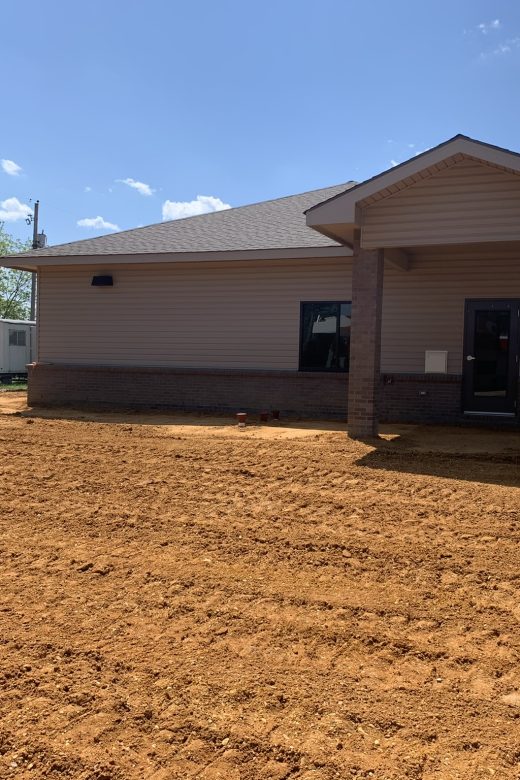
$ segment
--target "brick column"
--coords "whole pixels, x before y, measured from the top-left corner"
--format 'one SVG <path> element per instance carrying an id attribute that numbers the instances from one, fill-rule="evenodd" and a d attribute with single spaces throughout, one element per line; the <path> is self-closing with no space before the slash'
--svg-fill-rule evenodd
<path id="1" fill-rule="evenodd" d="M 352 285 L 352 310 L 350 356 L 348 410 L 349 435 L 354 438 L 374 437 L 378 434 L 380 383 L 381 316 L 382 312 L 383 279 L 384 258 L 382 249 L 371 250 L 361 249 L 356 241 L 354 255 Z"/>

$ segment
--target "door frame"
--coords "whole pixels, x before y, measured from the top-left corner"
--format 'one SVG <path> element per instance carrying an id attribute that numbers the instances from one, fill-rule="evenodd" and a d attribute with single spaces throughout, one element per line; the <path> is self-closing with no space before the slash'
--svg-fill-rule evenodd
<path id="1" fill-rule="evenodd" d="M 498 298 L 479 298 L 477 299 L 465 299 L 464 306 L 464 326 L 462 380 L 462 412 L 467 415 L 511 417 L 515 417 L 518 413 L 517 404 L 518 399 L 520 336 L 520 299 Z M 471 354 L 474 348 L 474 337 L 475 321 L 474 314 L 478 309 L 497 310 L 509 309 L 511 313 L 509 339 L 509 373 L 506 399 L 482 398 L 478 410 L 473 399 L 473 386 L 474 366 L 472 361 L 467 361 L 467 356 Z"/>

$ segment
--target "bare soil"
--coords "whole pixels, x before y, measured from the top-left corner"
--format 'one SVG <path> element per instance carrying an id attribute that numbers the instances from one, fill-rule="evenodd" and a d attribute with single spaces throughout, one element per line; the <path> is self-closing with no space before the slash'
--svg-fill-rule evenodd
<path id="1" fill-rule="evenodd" d="M 331 780 L 335 778 L 520 778 L 520 437 L 516 434 L 402 427 L 389 429 L 376 446 L 349 440 L 341 426 L 306 423 L 252 426 L 242 433 L 225 418 L 209 418 L 24 411 L 24 395 L 9 393 L 0 398 L 0 496 L 0 778 L 18 778 L 258 780 Z"/>

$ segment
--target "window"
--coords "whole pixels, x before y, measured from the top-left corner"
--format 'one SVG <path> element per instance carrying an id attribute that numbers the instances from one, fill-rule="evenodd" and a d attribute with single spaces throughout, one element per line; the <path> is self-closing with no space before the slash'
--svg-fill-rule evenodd
<path id="1" fill-rule="evenodd" d="M 348 372 L 349 365 L 351 311 L 351 302 L 303 302 L 301 306 L 300 347 L 300 370 Z"/>
<path id="2" fill-rule="evenodd" d="M 26 331 L 20 330 L 9 329 L 9 346 L 21 346 L 26 347 Z"/>

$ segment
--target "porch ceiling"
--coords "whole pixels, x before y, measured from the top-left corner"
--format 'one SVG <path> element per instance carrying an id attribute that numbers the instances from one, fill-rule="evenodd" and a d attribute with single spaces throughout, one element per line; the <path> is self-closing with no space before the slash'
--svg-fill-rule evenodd
<path id="1" fill-rule="evenodd" d="M 396 268 L 406 271 L 413 271 L 422 260 L 438 259 L 447 260 L 451 262 L 476 260 L 475 262 L 487 264 L 491 267 L 498 260 L 513 260 L 517 262 L 520 274 L 520 241 L 514 241 L 480 242 L 476 243 L 431 245 L 417 245 L 399 249 L 389 248 L 384 250 L 385 261 Z"/>
<path id="2" fill-rule="evenodd" d="M 434 257 L 439 256 L 448 257 L 451 259 L 470 259 L 475 256 L 481 259 L 488 259 L 490 262 L 498 256 L 503 257 L 509 257 L 513 259 L 518 259 L 520 268 L 520 240 L 514 241 L 478 242 L 471 242 L 460 244 L 419 245 L 406 248 L 406 254 L 412 257 Z"/>

